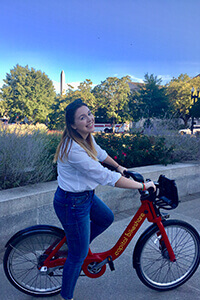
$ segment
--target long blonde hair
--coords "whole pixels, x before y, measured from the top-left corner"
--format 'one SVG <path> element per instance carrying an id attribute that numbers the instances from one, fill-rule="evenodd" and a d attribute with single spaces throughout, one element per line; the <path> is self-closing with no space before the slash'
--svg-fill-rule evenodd
<path id="1" fill-rule="evenodd" d="M 80 145 L 87 153 L 92 159 L 97 160 L 97 154 L 93 141 L 92 136 L 90 133 L 88 136 L 84 141 L 83 137 L 74 129 L 70 126 L 74 124 L 74 119 L 76 110 L 82 106 L 88 106 L 80 99 L 76 99 L 75 101 L 71 103 L 66 107 L 65 120 L 66 126 L 61 138 L 61 140 L 57 148 L 54 158 L 54 162 L 57 162 L 58 158 L 59 158 L 62 162 L 64 158 L 67 158 L 71 148 L 73 141 L 74 141 Z"/>

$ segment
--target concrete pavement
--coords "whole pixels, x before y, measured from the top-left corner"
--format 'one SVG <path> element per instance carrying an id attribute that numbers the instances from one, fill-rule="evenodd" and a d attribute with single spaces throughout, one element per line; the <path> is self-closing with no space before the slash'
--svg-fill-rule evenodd
<path id="1" fill-rule="evenodd" d="M 87 277 L 80 277 L 77 284 L 74 296 L 74 300 L 139 300 L 148 299 L 161 300 L 170 299 L 177 300 L 200 299 L 200 266 L 191 279 L 179 288 L 168 292 L 159 292 L 151 290 L 142 284 L 138 278 L 135 271 L 132 266 L 132 255 L 134 246 L 137 239 L 146 227 L 150 225 L 149 223 L 145 221 L 136 236 L 119 259 L 115 261 L 115 271 L 111 272 L 109 268 L 108 268 L 103 276 L 97 279 L 91 279 Z M 170 212 L 171 218 L 176 219 L 184 220 L 190 223 L 200 232 L 200 193 L 181 198 L 182 201 L 176 210 Z M 92 250 L 97 252 L 108 250 L 116 241 L 130 221 L 130 211 L 116 215 L 116 220 L 112 226 L 100 237 L 95 240 L 92 246 Z M 0 272 L 0 300 L 32 300 L 36 298 L 22 293 L 14 288 L 5 277 L 1 261 Z M 46 300 L 48 299 L 59 300 L 60 296 L 54 296 L 50 298 L 45 297 L 36 299 Z"/>

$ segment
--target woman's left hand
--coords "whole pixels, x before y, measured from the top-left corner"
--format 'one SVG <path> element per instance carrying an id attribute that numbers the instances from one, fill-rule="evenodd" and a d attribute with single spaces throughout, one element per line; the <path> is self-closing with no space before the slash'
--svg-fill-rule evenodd
<path id="1" fill-rule="evenodd" d="M 120 174 L 124 176 L 124 171 L 127 171 L 127 168 L 124 167 L 119 165 L 116 170 L 117 172 L 122 173 Z"/>

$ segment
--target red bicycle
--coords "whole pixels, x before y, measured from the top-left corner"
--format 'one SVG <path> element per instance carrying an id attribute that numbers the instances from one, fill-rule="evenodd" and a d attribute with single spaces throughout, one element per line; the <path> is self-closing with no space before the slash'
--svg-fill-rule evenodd
<path id="1" fill-rule="evenodd" d="M 200 238 L 198 232 L 189 224 L 180 220 L 166 220 L 169 216 L 160 212 L 161 208 L 169 210 L 177 207 L 179 202 L 177 190 L 175 182 L 161 175 L 156 185 L 156 193 L 150 190 L 141 192 L 141 205 L 137 212 L 133 217 L 129 224 L 117 242 L 110 250 L 100 253 L 92 253 L 90 249 L 88 255 L 84 262 L 82 269 L 85 275 L 92 278 L 96 278 L 102 276 L 106 270 L 107 264 L 113 272 L 114 268 L 114 261 L 120 257 L 144 221 L 146 219 L 153 224 L 143 232 L 136 244 L 133 254 L 133 265 L 140 279 L 144 284 L 153 289 L 163 291 L 175 288 L 186 282 L 194 273 L 198 267 L 200 260 Z M 21 291 L 33 296 L 51 296 L 60 292 L 62 279 L 62 269 L 67 257 L 68 249 L 65 234 L 63 230 L 57 227 L 45 225 L 39 225 L 24 229 L 15 234 L 7 243 L 4 258 L 4 271 L 11 284 Z M 125 175 L 131 177 L 135 180 L 141 182 L 145 182 L 141 174 L 127 171 Z"/>

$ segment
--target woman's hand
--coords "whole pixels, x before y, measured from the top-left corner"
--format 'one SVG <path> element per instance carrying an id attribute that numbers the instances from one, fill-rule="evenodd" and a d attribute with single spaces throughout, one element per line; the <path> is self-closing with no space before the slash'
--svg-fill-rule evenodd
<path id="1" fill-rule="evenodd" d="M 154 193 L 156 191 L 156 187 L 153 181 L 149 181 L 144 183 L 146 190 L 148 190 L 151 186 L 154 190 Z"/>
<path id="2" fill-rule="evenodd" d="M 120 174 L 124 176 L 124 171 L 127 171 L 127 168 L 124 167 L 119 165 L 116 169 L 117 172 L 122 173 Z"/>

